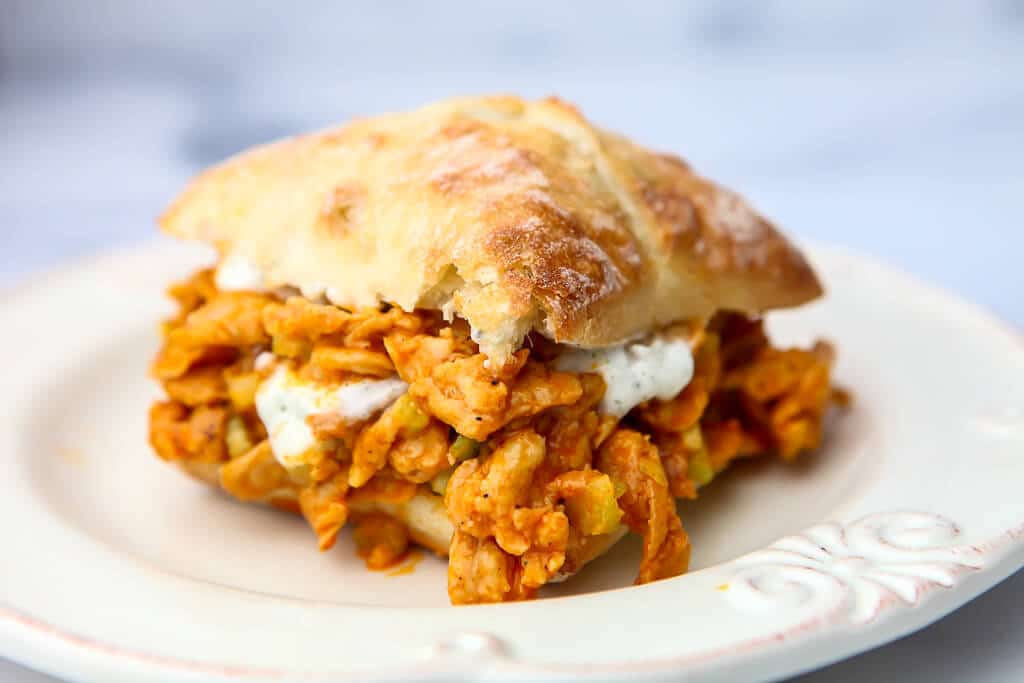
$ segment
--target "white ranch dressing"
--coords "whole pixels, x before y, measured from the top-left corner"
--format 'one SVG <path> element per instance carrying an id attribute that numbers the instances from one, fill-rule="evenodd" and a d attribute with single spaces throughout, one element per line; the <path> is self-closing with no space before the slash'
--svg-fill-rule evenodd
<path id="1" fill-rule="evenodd" d="M 269 435 L 270 445 L 276 459 L 287 468 L 304 464 L 306 454 L 317 445 L 317 440 L 306 420 L 309 415 L 320 413 L 336 413 L 353 422 L 365 420 L 389 406 L 407 390 L 408 385 L 400 379 L 361 380 L 333 387 L 323 386 L 298 379 L 288 367 L 281 365 L 262 383 L 256 394 L 256 410 Z"/>
<path id="2" fill-rule="evenodd" d="M 578 373 L 596 373 L 602 376 L 608 387 L 599 407 L 602 412 L 621 418 L 638 404 L 653 398 L 668 400 L 680 393 L 693 378 L 694 362 L 690 343 L 684 338 L 655 337 L 650 342 L 635 342 L 602 349 L 577 349 L 565 353 L 555 360 L 556 369 Z"/>
<path id="3" fill-rule="evenodd" d="M 258 292 L 266 290 L 266 283 L 262 271 L 250 261 L 238 254 L 230 254 L 223 259 L 216 269 L 214 279 L 216 286 L 223 291 L 254 291 Z"/>
<path id="4" fill-rule="evenodd" d="M 638 404 L 653 398 L 669 400 L 683 390 L 693 377 L 694 365 L 691 347 L 685 338 L 656 336 L 648 342 L 633 342 L 603 349 L 575 349 L 562 354 L 554 363 L 559 370 L 579 373 L 590 372 L 600 374 L 608 387 L 599 407 L 604 413 L 622 417 Z M 316 444 L 305 419 L 310 413 L 337 411 L 354 421 L 366 419 L 398 398 L 408 386 L 399 379 L 367 380 L 328 389 L 290 378 L 288 368 L 279 368 L 261 388 L 257 396 L 257 409 L 271 436 L 271 445 L 279 461 L 293 460 Z M 266 289 L 266 281 L 260 269 L 239 254 L 229 254 L 216 269 L 215 280 L 218 288 L 227 291 L 262 291 Z M 330 301 L 337 303 L 339 293 L 321 285 L 302 287 L 302 294 L 312 300 L 325 296 Z M 472 338 L 479 343 L 487 343 L 479 331 L 472 329 Z"/>

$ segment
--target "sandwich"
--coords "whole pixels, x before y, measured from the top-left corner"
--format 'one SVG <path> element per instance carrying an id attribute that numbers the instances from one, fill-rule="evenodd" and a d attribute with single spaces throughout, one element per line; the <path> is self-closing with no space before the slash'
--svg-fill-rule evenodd
<path id="1" fill-rule="evenodd" d="M 637 584 L 677 576 L 687 570 L 691 545 L 677 512 L 676 500 L 693 498 L 738 457 L 775 456 L 788 461 L 820 445 L 826 413 L 843 395 L 832 387 L 833 348 L 823 341 L 805 349 L 773 347 L 762 324 L 767 311 L 801 305 L 823 295 L 820 282 L 801 252 L 736 194 L 703 178 L 676 156 L 654 152 L 588 122 L 573 106 L 554 98 L 536 101 L 502 96 L 454 99 L 256 148 L 201 174 L 159 219 L 162 229 L 177 237 L 212 244 L 219 259 L 169 290 L 179 312 L 163 324 L 161 347 L 150 370 L 167 395 L 149 411 L 149 441 L 159 457 L 235 498 L 303 515 L 324 552 L 347 524 L 368 568 L 392 567 L 415 543 L 448 558 L 448 593 L 454 605 L 532 599 L 546 583 L 567 579 L 629 532 L 643 536 Z"/>

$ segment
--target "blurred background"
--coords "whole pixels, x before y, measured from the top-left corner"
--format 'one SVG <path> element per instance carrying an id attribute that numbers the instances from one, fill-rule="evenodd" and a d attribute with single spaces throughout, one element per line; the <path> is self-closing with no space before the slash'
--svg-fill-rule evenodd
<path id="1" fill-rule="evenodd" d="M 0 271 L 2 280 L 110 244 L 150 239 L 155 215 L 197 170 L 253 144 L 364 114 L 406 108 L 437 98 L 461 93 L 514 92 L 534 96 L 557 93 L 577 103 L 590 118 L 651 145 L 682 154 L 706 174 L 738 188 L 797 237 L 853 245 L 962 293 L 1009 319 L 1024 324 L 1024 277 L 1017 266 L 1024 246 L 1024 0 L 901 1 L 709 0 L 698 2 L 368 2 L 358 3 L 3 0 L 0 7 Z"/>
<path id="2" fill-rule="evenodd" d="M 0 285 L 15 282 L 27 273 L 107 246 L 153 239 L 154 217 L 196 171 L 248 146 L 360 115 L 406 108 L 452 94 L 510 92 L 539 96 L 556 93 L 578 104 L 590 118 L 655 147 L 679 153 L 708 175 L 738 189 L 798 238 L 842 244 L 865 251 L 962 294 L 1017 325 L 1024 325 L 1024 163 L 1024 0 L 903 1 L 741 0 L 594 2 L 366 2 L 362 3 L 0 0 Z M 888 670 L 906 657 L 930 653 L 932 680 L 945 680 L 955 663 L 941 659 L 943 638 L 968 639 L 977 619 L 999 622 L 1009 617 L 999 607 L 1024 595 L 1024 580 L 1000 588 L 1002 599 L 988 598 L 926 634 L 815 676 L 815 680 L 844 680 Z M 1017 675 L 973 680 L 1024 680 L 1024 660 L 1018 657 Z M 1000 638 L 987 636 L 975 645 L 988 654 Z"/>

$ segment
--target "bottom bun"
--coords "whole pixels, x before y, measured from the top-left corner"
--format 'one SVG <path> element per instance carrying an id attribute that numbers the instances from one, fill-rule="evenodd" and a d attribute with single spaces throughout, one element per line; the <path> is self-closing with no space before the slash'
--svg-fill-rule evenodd
<path id="1" fill-rule="evenodd" d="M 355 516 L 373 513 L 384 513 L 403 523 L 407 527 L 411 540 L 441 556 L 447 556 L 454 529 L 445 509 L 442 496 L 420 489 L 410 500 L 400 503 L 377 501 L 363 501 L 350 503 L 350 512 Z M 562 569 L 550 582 L 560 582 L 575 574 L 588 563 L 604 554 L 627 533 L 627 527 L 621 526 L 611 533 L 587 537 L 567 555 Z M 190 476 L 214 487 L 220 489 L 219 463 L 176 461 L 176 465 Z M 285 488 L 274 492 L 264 498 L 257 501 L 288 512 L 300 513 L 295 491 Z"/>

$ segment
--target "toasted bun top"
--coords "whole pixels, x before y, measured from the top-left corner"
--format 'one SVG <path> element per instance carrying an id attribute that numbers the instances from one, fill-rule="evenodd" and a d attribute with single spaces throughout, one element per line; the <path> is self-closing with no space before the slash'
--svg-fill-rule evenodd
<path id="1" fill-rule="evenodd" d="M 500 358 L 517 349 L 531 328 L 557 341 L 586 346 L 610 345 L 675 321 L 705 317 L 722 308 L 751 313 L 808 302 L 823 291 L 803 256 L 739 196 L 702 178 L 678 157 L 655 153 L 590 124 L 574 107 L 554 98 L 532 102 L 509 96 L 452 99 L 406 113 L 385 115 L 252 150 L 201 174 L 161 218 L 162 227 L 174 235 L 211 242 L 224 254 L 245 259 L 262 271 L 268 285 L 292 285 L 326 293 L 332 302 L 346 306 L 370 306 L 385 301 L 409 310 L 416 307 L 452 309 L 470 322 L 483 351 Z"/>

